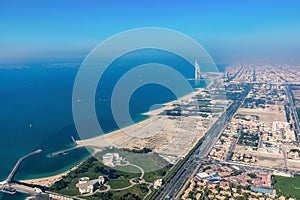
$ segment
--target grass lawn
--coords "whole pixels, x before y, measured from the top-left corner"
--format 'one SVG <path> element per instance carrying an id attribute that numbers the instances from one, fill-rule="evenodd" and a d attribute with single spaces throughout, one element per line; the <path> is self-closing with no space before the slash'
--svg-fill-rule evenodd
<path id="1" fill-rule="evenodd" d="M 143 197 L 147 194 L 147 191 L 145 191 L 141 190 L 141 187 L 145 187 L 144 188 L 148 186 L 146 185 L 135 185 L 137 186 L 133 186 L 132 189 L 131 187 L 129 192 L 128 190 L 126 191 L 127 190 L 122 191 L 118 191 L 112 192 L 116 198 L 116 196 L 120 197 L 130 192 L 131 193 L 136 195 L 142 198 Z"/>
<path id="2" fill-rule="evenodd" d="M 72 196 L 79 195 L 78 187 L 76 189 L 76 185 L 81 177 L 88 177 L 91 179 L 96 179 L 100 176 L 103 176 L 107 178 L 109 183 L 114 189 L 118 188 L 122 188 L 130 185 L 129 180 L 136 177 L 140 177 L 140 173 L 129 173 L 125 171 L 119 171 L 123 167 L 119 167 L 119 170 L 111 168 L 105 166 L 99 161 L 92 157 L 84 162 L 77 170 L 73 171 L 61 180 L 55 183 L 50 189 L 50 191 L 58 192 L 63 194 Z"/>
<path id="3" fill-rule="evenodd" d="M 144 196 L 148 193 L 147 186 L 148 185 L 136 185 L 131 188 L 127 190 L 119 191 L 112 191 L 105 193 L 97 193 L 91 196 L 85 197 L 85 199 L 90 200 L 102 200 L 121 199 L 131 199 L 142 200 Z"/>
<path id="4" fill-rule="evenodd" d="M 93 157 L 90 157 L 77 169 L 73 171 L 61 180 L 55 183 L 49 190 L 52 191 L 71 196 L 75 196 L 79 195 L 78 187 L 76 188 L 79 178 L 84 177 L 88 177 L 91 179 L 96 179 L 100 176 L 104 176 L 107 180 L 112 189 L 117 189 L 126 187 L 131 185 L 129 180 L 133 178 L 140 177 L 141 173 L 140 170 L 133 166 L 118 166 L 113 168 L 105 166 L 98 160 Z M 144 179 L 148 182 L 152 182 L 157 179 L 162 178 L 170 168 L 170 165 L 160 168 L 155 171 L 147 171 L 155 165 L 155 167 L 158 167 L 157 163 L 161 163 L 161 158 L 156 155 L 152 153 L 142 154 L 145 156 L 138 156 L 138 160 L 131 152 L 125 152 L 123 155 L 130 163 L 135 164 L 146 170 L 145 171 Z M 136 185 L 129 189 L 122 191 L 111 191 L 107 193 L 98 193 L 92 196 L 83 198 L 90 199 L 113 199 L 121 197 L 132 199 L 142 199 L 147 193 L 148 191 L 146 183 L 141 185 Z"/>
<path id="5" fill-rule="evenodd" d="M 123 179 L 125 180 L 119 179 L 115 180 L 111 180 L 109 181 L 109 185 L 110 185 L 112 189 L 117 189 L 126 187 L 131 185 L 128 179 Z"/>
<path id="6" fill-rule="evenodd" d="M 153 183 L 155 180 L 163 178 L 169 170 L 170 170 L 171 166 L 167 166 L 163 168 L 152 172 L 146 172 L 144 176 L 145 181 L 151 183 Z"/>
<path id="7" fill-rule="evenodd" d="M 131 162 L 129 163 L 137 165 L 140 167 L 146 172 L 149 172 L 158 170 L 168 165 L 168 162 L 167 162 L 157 154 L 151 152 L 149 153 L 137 153 L 125 151 L 121 149 L 110 149 L 110 148 L 96 154 L 95 157 L 96 157 L 100 160 L 102 160 L 103 155 L 107 153 L 119 153 L 119 155 L 125 157 L 125 160 Z M 132 172 L 136 173 L 136 167 Z M 130 173 L 131 171 L 126 170 Z"/>
<path id="8" fill-rule="evenodd" d="M 275 188 L 278 195 L 280 196 L 282 195 L 287 197 L 291 197 L 295 198 L 300 199 L 300 176 L 295 176 L 294 178 L 290 177 L 275 176 Z"/>
<path id="9" fill-rule="evenodd" d="M 132 164 L 133 164 L 137 165 L 143 169 L 145 173 L 144 178 L 146 182 L 153 182 L 154 180 L 162 178 L 171 167 L 167 162 L 158 155 L 153 153 L 136 153 L 124 151 L 120 149 L 108 149 L 96 154 L 96 157 L 100 160 L 101 160 L 103 155 L 107 153 L 119 153 L 119 155 L 124 156 L 126 161 L 128 161 Z M 135 173 L 140 173 L 139 169 L 136 168 L 132 166 L 125 166 L 123 167 L 115 167 L 114 169 L 127 172 L 130 172 L 130 174 L 135 174 L 136 178 L 140 175 Z"/>
<path id="10" fill-rule="evenodd" d="M 78 192 L 78 188 L 76 188 L 76 183 L 78 182 L 71 182 L 67 187 L 62 189 L 62 190 L 59 191 L 59 193 L 71 196 L 75 196 L 80 195 L 79 190 Z"/>

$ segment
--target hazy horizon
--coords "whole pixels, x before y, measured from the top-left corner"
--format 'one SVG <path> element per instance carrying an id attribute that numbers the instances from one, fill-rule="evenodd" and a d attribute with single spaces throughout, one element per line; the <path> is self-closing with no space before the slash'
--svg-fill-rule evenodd
<path id="1" fill-rule="evenodd" d="M 136 1 L 132 0 L 124 2 L 116 1 L 61 1 L 55 0 L 42 2 L 34 0 L 22 1 L 15 0 L 11 1 L 1 1 L 0 6 L 0 63 L 24 63 L 37 60 L 82 60 L 97 44 L 115 34 L 130 29 L 146 27 L 160 27 L 177 30 L 193 38 L 203 46 L 217 63 L 261 62 L 300 63 L 300 56 L 296 53 L 300 51 L 300 21 L 300 1 L 254 1 L 248 2 L 226 1 L 217 1 L 211 2 L 194 0 L 187 2 L 182 2 L 178 0 L 170 2 Z"/>

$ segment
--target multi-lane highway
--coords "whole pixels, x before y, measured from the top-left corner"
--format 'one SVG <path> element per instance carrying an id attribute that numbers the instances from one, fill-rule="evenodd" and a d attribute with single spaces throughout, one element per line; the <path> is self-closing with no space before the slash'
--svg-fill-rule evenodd
<path id="1" fill-rule="evenodd" d="M 284 89 L 286 94 L 290 109 L 293 117 L 295 128 L 295 133 L 297 138 L 298 144 L 300 140 L 299 131 L 300 131 L 299 120 L 295 104 L 294 103 L 290 90 L 289 86 L 287 84 Z"/>
<path id="2" fill-rule="evenodd" d="M 207 133 L 204 140 L 201 145 L 197 145 L 199 148 L 194 149 L 192 153 L 188 155 L 181 167 L 174 175 L 170 182 L 166 184 L 161 193 L 159 194 L 157 199 L 165 199 L 166 197 L 170 198 L 171 197 L 175 197 L 178 192 L 184 184 L 187 179 L 191 176 L 199 164 L 201 160 L 208 154 L 210 150 L 217 140 L 219 135 L 225 126 L 230 120 L 239 107 L 246 97 L 250 90 L 252 86 L 250 83 L 246 87 L 241 96 L 228 108 L 226 113 L 224 113 L 210 129 Z"/>

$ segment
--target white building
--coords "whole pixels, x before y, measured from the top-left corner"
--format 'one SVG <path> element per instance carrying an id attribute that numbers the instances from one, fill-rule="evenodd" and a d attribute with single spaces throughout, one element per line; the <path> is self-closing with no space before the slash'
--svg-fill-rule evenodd
<path id="1" fill-rule="evenodd" d="M 1 182 L 0 181 L 0 186 L 3 186 L 8 185 L 7 181 L 6 180 Z"/>
<path id="2" fill-rule="evenodd" d="M 79 184 L 88 183 L 89 179 L 89 177 L 83 177 L 79 179 Z"/>
<path id="3" fill-rule="evenodd" d="M 103 157 L 102 161 L 104 165 L 109 166 L 114 166 L 113 160 L 114 162 L 114 157 L 112 153 L 105 153 L 107 154 L 103 155 Z"/>
<path id="4" fill-rule="evenodd" d="M 89 177 L 84 177 L 80 178 L 78 184 L 75 186 L 79 188 L 79 190 L 80 194 L 84 194 L 93 193 L 96 187 L 97 187 L 101 186 L 105 184 L 105 177 L 103 176 L 99 176 L 98 179 L 90 180 Z"/>
<path id="5" fill-rule="evenodd" d="M 154 189 L 158 189 L 162 186 L 163 180 L 162 179 L 159 179 L 155 180 L 153 187 Z"/>
<path id="6" fill-rule="evenodd" d="M 79 190 L 80 194 L 84 194 L 93 193 L 94 189 L 94 184 L 87 182 L 89 183 L 85 183 L 79 184 Z"/>
<path id="7" fill-rule="evenodd" d="M 198 63 L 197 64 L 197 59 L 195 62 L 195 67 L 194 65 L 195 69 L 195 81 L 196 85 L 200 85 L 199 84 L 201 78 L 200 73 L 201 73 L 200 71 L 200 67 Z"/>
<path id="8" fill-rule="evenodd" d="M 103 155 L 102 160 L 103 164 L 107 166 L 113 167 L 117 165 L 122 163 L 124 160 L 124 158 L 123 157 L 118 154 L 120 153 L 105 153 L 107 154 Z"/>
<path id="9" fill-rule="evenodd" d="M 100 186 L 100 179 L 102 184 L 103 182 L 104 184 L 105 178 L 103 176 L 99 176 L 99 178 L 94 180 L 90 180 L 89 177 L 84 177 L 80 178 L 78 183 L 77 186 L 79 189 L 80 194 L 84 194 L 93 193 L 95 188 L 95 186 L 99 184 Z"/>
<path id="10" fill-rule="evenodd" d="M 99 185 L 104 185 L 105 181 L 105 178 L 103 176 L 99 176 L 98 181 Z"/>

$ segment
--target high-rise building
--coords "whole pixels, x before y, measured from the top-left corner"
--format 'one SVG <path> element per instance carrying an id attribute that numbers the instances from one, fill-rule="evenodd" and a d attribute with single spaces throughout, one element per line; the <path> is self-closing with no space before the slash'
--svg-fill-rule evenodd
<path id="1" fill-rule="evenodd" d="M 198 85 L 200 81 L 200 77 L 201 79 L 200 74 L 200 67 L 198 63 L 197 64 L 197 59 L 195 62 L 195 81 L 196 85 Z"/>

